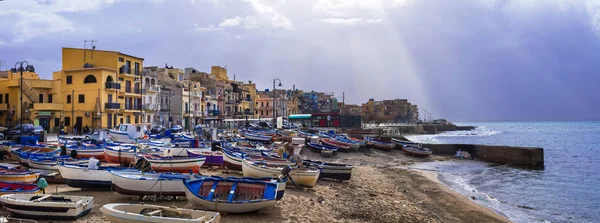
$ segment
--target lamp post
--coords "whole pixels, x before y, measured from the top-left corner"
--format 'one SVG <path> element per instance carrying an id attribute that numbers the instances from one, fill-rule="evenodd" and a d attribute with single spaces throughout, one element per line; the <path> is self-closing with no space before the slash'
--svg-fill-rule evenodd
<path id="1" fill-rule="evenodd" d="M 278 78 L 274 78 L 273 81 L 273 94 L 272 92 L 273 98 L 273 118 L 273 124 L 276 128 L 276 121 L 277 115 L 275 111 L 275 93 L 276 81 L 280 82 L 279 83 L 278 86 L 281 87 L 282 87 L 281 80 Z"/>
<path id="2" fill-rule="evenodd" d="M 141 87 L 142 81 L 141 82 L 140 78 L 136 77 L 134 80 L 134 83 L 138 84 L 137 87 L 138 92 L 139 90 L 140 97 L 142 97 L 141 91 Z M 142 114 L 142 110 L 141 101 L 140 99 L 140 103 L 136 103 L 139 105 L 139 112 L 140 110 L 138 117 L 138 123 L 141 123 Z M 135 102 L 134 105 L 136 104 Z"/>
<path id="3" fill-rule="evenodd" d="M 33 72 L 35 70 L 33 66 L 34 65 L 29 65 L 27 61 L 16 62 L 14 70 L 16 71 L 20 71 L 20 127 L 21 125 L 20 137 L 22 137 L 23 133 L 23 72 L 24 70 Z M 22 66 L 26 65 L 25 66 L 25 67 Z"/>

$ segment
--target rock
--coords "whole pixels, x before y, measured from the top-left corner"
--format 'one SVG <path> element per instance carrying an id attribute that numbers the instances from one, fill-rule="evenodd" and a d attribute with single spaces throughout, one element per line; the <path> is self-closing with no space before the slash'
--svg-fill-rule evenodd
<path id="1" fill-rule="evenodd" d="M 472 200 L 476 200 L 476 197 L 472 196 L 471 197 Z"/>
<path id="2" fill-rule="evenodd" d="M 321 203 L 321 204 L 325 202 L 325 199 L 322 197 L 318 197 L 317 200 L 317 202 Z"/>
<path id="3" fill-rule="evenodd" d="M 376 197 L 377 195 L 373 193 L 369 193 L 369 196 L 372 197 Z"/>

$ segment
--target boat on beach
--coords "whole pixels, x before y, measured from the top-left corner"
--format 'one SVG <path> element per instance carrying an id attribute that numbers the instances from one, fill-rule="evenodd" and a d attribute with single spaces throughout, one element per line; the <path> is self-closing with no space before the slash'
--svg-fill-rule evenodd
<path id="1" fill-rule="evenodd" d="M 112 174 L 108 170 L 114 169 L 118 169 L 125 170 L 124 168 L 114 167 L 97 166 L 96 164 L 88 165 L 79 165 L 59 163 L 58 166 L 61 175 L 68 186 L 79 188 L 85 188 L 108 189 L 112 186 Z"/>
<path id="2" fill-rule="evenodd" d="M 138 155 L 138 159 L 143 157 L 145 159 L 150 163 L 152 170 L 159 172 L 169 172 L 188 173 L 192 172 L 199 173 L 201 167 L 206 159 L 204 156 L 194 157 L 174 157 L 170 156 L 148 155 Z"/>
<path id="3" fill-rule="evenodd" d="M 33 184 L 16 183 L 10 182 L 1 182 L 0 180 L 0 195 L 11 194 L 36 194 L 41 192 L 41 190 L 37 185 Z"/>
<path id="4" fill-rule="evenodd" d="M 333 146 L 326 145 L 314 143 L 307 143 L 307 145 L 311 151 L 319 153 L 323 151 L 323 150 L 327 150 L 330 151 L 337 152 L 338 148 Z"/>
<path id="5" fill-rule="evenodd" d="M 187 153 L 189 157 L 197 157 L 204 156 L 206 159 L 203 165 L 206 166 L 221 166 L 224 164 L 223 153 L 222 151 L 217 151 L 205 150 L 201 151 L 189 149 L 188 148 Z"/>
<path id="6" fill-rule="evenodd" d="M 373 139 L 368 139 L 368 143 L 369 141 L 373 146 L 374 148 L 387 151 L 390 151 L 396 147 L 396 144 L 391 142 L 385 142 Z"/>
<path id="7" fill-rule="evenodd" d="M 58 161 L 61 161 L 67 164 L 83 164 L 88 162 L 88 159 L 73 159 L 69 156 L 30 156 L 28 160 L 29 167 L 37 169 L 50 170 L 58 170 Z"/>
<path id="8" fill-rule="evenodd" d="M 138 139 L 143 139 L 145 134 L 147 130 L 146 124 L 120 124 L 118 130 L 109 130 L 109 131 L 112 141 L 116 142 L 125 143 L 136 143 Z"/>
<path id="9" fill-rule="evenodd" d="M 0 181 L 6 182 L 23 183 L 32 183 L 36 181 L 39 177 L 40 173 L 36 171 L 23 170 L 9 169 L 0 169 Z"/>
<path id="10" fill-rule="evenodd" d="M 74 152 L 72 151 L 76 151 L 77 155 L 76 158 L 87 159 L 94 157 L 94 158 L 103 161 L 105 160 L 104 146 L 66 146 L 66 147 L 68 154 L 70 154 Z"/>
<path id="11" fill-rule="evenodd" d="M 320 170 L 319 179 L 333 179 L 343 181 L 347 181 L 351 179 L 353 165 L 336 163 L 308 160 L 304 160 L 304 165 L 310 167 L 318 168 Z"/>
<path id="12" fill-rule="evenodd" d="M 410 146 L 420 148 L 422 144 L 420 143 L 413 142 L 409 141 L 399 140 L 400 139 L 391 138 L 391 141 L 395 143 L 400 146 L 404 147 L 405 146 Z"/>
<path id="13" fill-rule="evenodd" d="M 156 205 L 140 204 L 110 203 L 102 206 L 100 210 L 109 221 L 115 223 L 146 223 L 150 222 L 189 223 L 220 223 L 220 214 L 217 212 L 204 211 L 161 206 Z"/>
<path id="14" fill-rule="evenodd" d="M 38 218 L 42 219 L 53 218 L 66 218 L 77 219 L 89 213 L 93 206 L 94 201 L 93 197 L 67 195 L 49 195 L 27 194 L 9 194 L 0 196 L 0 203 L 12 214 L 28 218 Z"/>
<path id="15" fill-rule="evenodd" d="M 215 178 L 208 177 L 184 181 L 186 196 L 189 202 L 195 206 L 214 211 L 233 213 L 243 213 L 252 212 L 263 209 L 274 207 L 277 195 L 277 184 L 272 182 L 256 181 L 245 179 Z"/>
<path id="16" fill-rule="evenodd" d="M 427 148 L 418 147 L 408 146 L 409 145 L 401 147 L 404 152 L 410 155 L 420 157 L 427 157 L 431 155 L 433 151 Z"/>
<path id="17" fill-rule="evenodd" d="M 322 144 L 338 148 L 338 151 L 347 152 L 350 150 L 350 146 L 349 146 L 345 143 L 340 142 L 336 140 L 329 138 L 324 138 L 319 140 L 323 143 Z"/>
<path id="18" fill-rule="evenodd" d="M 245 177 L 278 177 L 282 175 L 282 171 L 285 167 L 290 165 L 288 164 L 280 165 L 261 161 L 255 161 L 248 159 L 242 159 L 242 172 Z M 320 171 L 321 170 L 309 168 L 297 168 L 297 167 L 290 170 L 289 175 L 297 185 L 312 187 L 315 185 L 319 177 Z"/>
<path id="19" fill-rule="evenodd" d="M 136 171 L 138 172 L 131 171 L 109 170 L 112 178 L 112 185 L 114 190 L 123 195 L 153 195 L 176 196 L 185 196 L 185 193 L 183 184 L 183 180 L 191 178 L 189 174 L 165 173 L 146 172 Z"/>
<path id="20" fill-rule="evenodd" d="M 271 136 L 267 136 L 259 134 L 255 134 L 247 132 L 244 132 L 243 134 L 246 139 L 256 141 L 264 142 L 268 142 L 272 141 L 272 137 Z"/>

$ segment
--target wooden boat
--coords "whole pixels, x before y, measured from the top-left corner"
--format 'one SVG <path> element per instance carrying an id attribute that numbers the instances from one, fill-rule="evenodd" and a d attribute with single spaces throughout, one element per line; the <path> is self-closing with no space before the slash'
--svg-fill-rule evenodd
<path id="1" fill-rule="evenodd" d="M 358 141 L 351 140 L 344 137 L 332 137 L 336 142 L 341 144 L 346 145 L 349 147 L 349 151 L 352 152 L 357 152 L 361 145 Z"/>
<path id="2" fill-rule="evenodd" d="M 347 152 L 350 150 L 350 146 L 347 145 L 347 144 L 339 142 L 339 141 L 329 138 L 324 138 L 320 140 L 324 145 L 332 146 L 333 147 L 337 147 L 338 149 L 338 151 Z"/>
<path id="3" fill-rule="evenodd" d="M 430 149 L 426 148 L 421 148 L 410 146 L 406 145 L 408 146 L 403 146 L 403 151 L 408 154 L 413 156 L 422 157 L 427 157 L 432 154 L 432 151 Z"/>
<path id="4" fill-rule="evenodd" d="M 139 139 L 143 139 L 145 134 L 147 130 L 146 124 L 120 124 L 118 130 L 109 130 L 109 131 L 112 141 L 116 142 L 127 143 L 135 143 Z"/>
<path id="5" fill-rule="evenodd" d="M 264 142 L 268 142 L 272 141 L 272 137 L 270 136 L 266 136 L 258 134 L 253 134 L 248 132 L 244 132 L 243 134 L 246 139 L 256 141 Z"/>
<path id="6" fill-rule="evenodd" d="M 321 170 L 321 172 L 319 175 L 319 179 L 333 179 L 342 181 L 346 181 L 351 179 L 352 169 L 353 169 L 353 165 L 334 163 L 323 162 L 323 161 L 304 160 L 304 164 L 305 166 L 317 168 Z"/>
<path id="7" fill-rule="evenodd" d="M 7 210 L 13 214 L 29 218 L 40 218 L 44 219 L 51 218 L 68 218 L 77 219 L 89 213 L 93 206 L 94 201 L 94 197 L 65 195 L 48 195 L 26 194 L 9 194 L 0 196 L 0 201 Z"/>
<path id="8" fill-rule="evenodd" d="M 114 190 L 123 195 L 154 195 L 177 196 L 185 196 L 183 181 L 185 179 L 190 179 L 190 174 L 163 173 L 147 172 L 136 171 L 138 172 L 129 171 L 109 170 L 112 175 L 112 185 Z"/>
<path id="9" fill-rule="evenodd" d="M 9 149 L 9 154 L 11 159 L 15 161 L 19 161 L 20 163 L 20 158 L 19 154 L 20 152 L 24 152 L 34 150 L 41 148 L 44 148 L 41 146 L 33 146 L 15 145 L 11 145 L 7 148 Z"/>
<path id="10" fill-rule="evenodd" d="M 253 212 L 265 208 L 274 207 L 276 202 L 277 188 L 276 183 L 243 179 L 213 178 L 209 177 L 204 178 L 184 181 L 186 196 L 189 202 L 195 206 L 214 211 L 233 213 L 242 213 Z"/>
<path id="11" fill-rule="evenodd" d="M 109 221 L 115 223 L 146 223 L 150 222 L 189 223 L 197 223 L 201 222 L 208 223 L 219 223 L 220 219 L 220 214 L 217 212 L 204 211 L 161 206 L 156 205 L 140 204 L 110 203 L 102 206 L 100 210 Z"/>
<path id="12" fill-rule="evenodd" d="M 385 142 L 372 139 L 369 139 L 369 142 L 372 143 L 373 147 L 377 149 L 383 150 L 390 151 L 397 146 L 395 145 L 397 144 L 390 142 Z"/>
<path id="13" fill-rule="evenodd" d="M 28 160 L 30 156 L 52 156 L 56 155 L 60 152 L 60 148 L 37 147 L 36 147 L 22 147 L 24 148 L 17 149 L 13 151 L 11 151 L 13 155 L 17 156 L 20 163 L 26 166 L 28 165 Z"/>
<path id="14" fill-rule="evenodd" d="M 77 152 L 77 158 L 89 158 L 93 157 L 96 159 L 103 161 L 105 160 L 104 147 L 100 146 L 85 146 L 81 147 L 77 146 L 66 146 L 68 154 L 72 154 L 72 150 Z"/>
<path id="15" fill-rule="evenodd" d="M 36 194 L 41 192 L 41 190 L 37 185 L 33 184 L 14 183 L 10 182 L 1 182 L 0 180 L 0 195 L 11 194 L 19 194 L 23 193 L 30 194 Z"/>
<path id="16" fill-rule="evenodd" d="M 393 138 L 391 140 L 398 145 L 403 147 L 404 146 L 410 146 L 419 148 L 421 147 L 421 143 L 412 142 L 410 141 L 405 141 Z"/>
<path id="17" fill-rule="evenodd" d="M 155 154 L 162 154 L 163 150 L 157 148 L 145 149 L 138 149 L 138 147 L 134 145 L 120 145 L 118 146 L 105 146 L 104 150 L 105 158 L 106 162 L 119 164 L 127 166 L 136 161 L 136 153 Z"/>
<path id="18" fill-rule="evenodd" d="M 232 177 L 210 176 L 206 176 L 195 174 L 194 174 L 191 179 L 200 179 L 208 177 L 213 178 L 224 178 L 224 180 L 230 180 L 228 181 L 237 180 L 245 180 L 252 181 L 267 182 L 276 183 L 277 185 L 277 193 L 276 200 L 281 200 L 283 197 L 285 193 L 287 179 L 285 178 L 261 177 L 263 178 L 255 177 Z"/>
<path id="19" fill-rule="evenodd" d="M 152 170 L 159 172 L 171 172 L 188 173 L 191 171 L 195 173 L 199 173 L 200 169 L 204 162 L 205 162 L 206 158 L 202 156 L 200 157 L 169 157 L 154 155 L 138 155 L 138 158 L 144 157 L 151 165 Z"/>
<path id="20" fill-rule="evenodd" d="M 244 156 L 244 154 L 223 148 L 223 154 L 224 166 L 228 169 L 241 171 L 242 169 L 242 160 Z"/>
<path id="21" fill-rule="evenodd" d="M 220 166 L 224 165 L 224 163 L 223 152 L 219 151 L 211 151 L 209 150 L 201 151 L 189 149 L 188 148 L 187 153 L 189 157 L 197 157 L 204 156 L 206 159 L 203 165 L 208 166 Z"/>
<path id="22" fill-rule="evenodd" d="M 123 168 L 113 167 L 95 166 L 89 169 L 88 165 L 78 165 L 58 163 L 58 167 L 61 175 L 65 181 L 68 186 L 80 188 L 88 188 L 109 189 L 112 184 L 112 174 L 107 170 L 114 169 L 125 169 Z"/>
<path id="23" fill-rule="evenodd" d="M 88 162 L 88 160 L 86 159 L 73 159 L 69 156 L 61 156 L 57 157 L 53 156 L 30 156 L 28 161 L 29 165 L 29 167 L 37 169 L 50 170 L 58 170 L 58 164 L 57 164 L 59 160 L 66 163 L 67 164 L 83 164 Z"/>
<path id="24" fill-rule="evenodd" d="M 313 143 L 307 143 L 307 146 L 314 152 L 315 152 L 319 153 L 324 150 L 329 150 L 335 152 L 337 152 L 338 148 L 333 146 L 326 145 Z"/>
<path id="25" fill-rule="evenodd" d="M 267 163 L 262 161 L 253 161 L 249 159 L 242 159 L 242 172 L 245 177 L 278 177 L 282 175 L 282 170 L 286 165 L 279 165 L 271 163 Z M 301 185 L 306 186 L 313 187 L 316 183 L 320 173 L 319 169 L 299 168 L 293 168 L 289 173 L 289 175 L 297 185 Z"/>
<path id="26" fill-rule="evenodd" d="M 0 181 L 6 182 L 21 183 L 31 183 L 35 182 L 38 178 L 40 174 L 39 172 L 33 171 L 24 170 L 6 169 L 0 169 Z"/>

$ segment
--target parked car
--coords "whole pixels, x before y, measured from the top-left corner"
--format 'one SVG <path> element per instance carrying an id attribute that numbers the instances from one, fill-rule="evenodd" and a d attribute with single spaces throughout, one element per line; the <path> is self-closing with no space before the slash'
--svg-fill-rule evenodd
<path id="1" fill-rule="evenodd" d="M 42 126 L 34 126 L 33 133 L 33 135 L 41 135 L 41 134 L 44 130 Z"/>
<path id="2" fill-rule="evenodd" d="M 165 128 L 164 126 L 160 125 L 155 125 L 157 126 L 153 126 L 150 130 L 150 134 L 162 134 L 164 132 Z"/>
<path id="3" fill-rule="evenodd" d="M 7 138 L 10 139 L 11 139 L 17 136 L 24 135 L 32 135 L 34 131 L 34 125 L 32 124 L 23 124 L 23 129 L 20 124 L 18 125 L 17 125 L 8 132 Z"/>
<path id="4" fill-rule="evenodd" d="M 179 133 L 183 132 L 183 127 L 180 125 L 173 125 L 170 129 L 172 133 Z"/>

